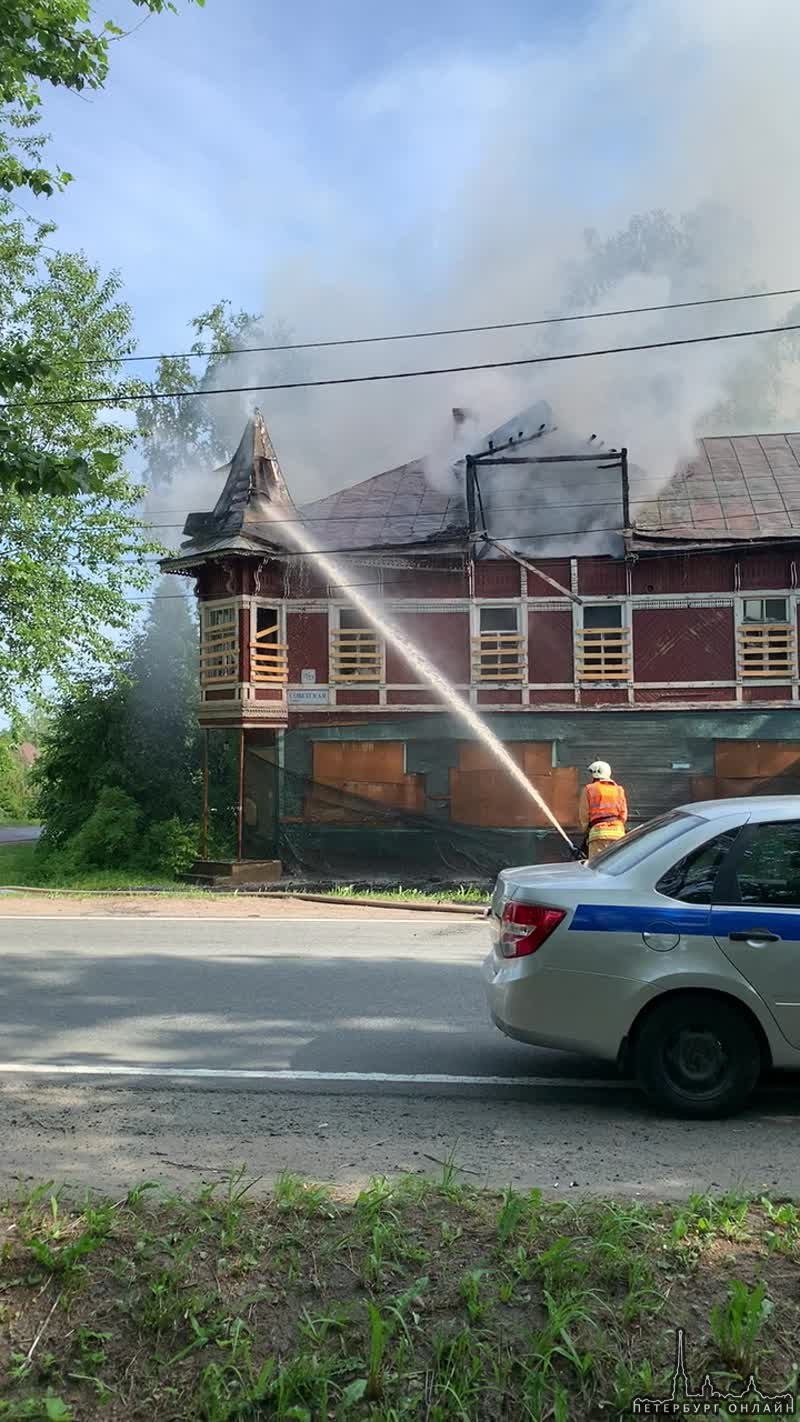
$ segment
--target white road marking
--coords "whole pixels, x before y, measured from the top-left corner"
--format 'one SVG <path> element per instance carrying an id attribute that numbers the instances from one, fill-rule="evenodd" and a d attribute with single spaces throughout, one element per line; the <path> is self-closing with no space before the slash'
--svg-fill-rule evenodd
<path id="1" fill-rule="evenodd" d="M 313 1070 L 224 1068 L 193 1067 L 185 1068 L 141 1065 L 0 1062 L 0 1074 L 51 1076 L 89 1076 L 158 1077 L 170 1079 L 227 1079 L 287 1083 L 295 1082 L 424 1085 L 461 1085 L 517 1087 L 574 1087 L 582 1089 L 633 1089 L 631 1083 L 616 1079 L 591 1079 L 547 1076 L 529 1077 L 435 1074 L 411 1074 L 372 1072 L 333 1072 Z"/>

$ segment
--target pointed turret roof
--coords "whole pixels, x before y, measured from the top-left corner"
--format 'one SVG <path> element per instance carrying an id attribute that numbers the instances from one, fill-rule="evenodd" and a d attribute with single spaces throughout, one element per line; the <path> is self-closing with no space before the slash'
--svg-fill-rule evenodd
<path id="1" fill-rule="evenodd" d="M 263 527 L 264 503 L 292 506 L 292 500 L 261 412 L 256 410 L 246 426 L 238 447 L 229 466 L 226 482 L 210 518 L 220 531 L 240 531 L 253 524 Z"/>
<path id="2" fill-rule="evenodd" d="M 192 513 L 186 519 L 184 534 L 188 540 L 181 551 L 192 556 L 208 552 L 261 550 L 282 545 L 281 518 L 296 517 L 296 510 L 262 414 L 258 409 L 248 421 L 237 449 L 231 461 L 218 472 L 226 476 L 224 486 L 212 512 Z"/>

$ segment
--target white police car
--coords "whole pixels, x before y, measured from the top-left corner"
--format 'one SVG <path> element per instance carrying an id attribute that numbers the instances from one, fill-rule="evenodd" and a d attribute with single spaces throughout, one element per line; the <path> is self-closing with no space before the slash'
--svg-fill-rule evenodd
<path id="1" fill-rule="evenodd" d="M 690 1117 L 716 1117 L 742 1108 L 765 1068 L 800 1068 L 800 796 L 773 796 L 705 802 L 684 806 L 639 828 L 589 863 L 509 868 L 498 876 L 490 911 L 494 945 L 483 971 L 492 1019 L 507 1036 L 535 1045 L 591 1053 L 631 1068 L 649 1097 L 663 1108 Z"/>

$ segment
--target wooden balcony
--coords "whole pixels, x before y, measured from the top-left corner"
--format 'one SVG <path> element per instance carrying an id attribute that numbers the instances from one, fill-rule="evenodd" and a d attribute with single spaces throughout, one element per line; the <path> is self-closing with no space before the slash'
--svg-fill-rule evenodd
<path id="1" fill-rule="evenodd" d="M 239 682 L 238 653 L 238 628 L 236 622 L 226 622 L 205 628 L 201 639 L 200 650 L 200 682 L 202 687 L 215 686 Z"/>
<path id="2" fill-rule="evenodd" d="M 371 682 L 380 682 L 383 670 L 383 660 L 381 639 L 373 629 L 342 629 L 332 631 L 330 651 L 330 679 L 332 683 Z"/>
<path id="3" fill-rule="evenodd" d="M 528 674 L 523 637 L 519 632 L 485 632 L 472 639 L 472 680 L 478 682 L 516 682 L 524 680 Z"/>
<path id="4" fill-rule="evenodd" d="M 259 685 L 284 686 L 288 679 L 288 667 L 287 644 L 273 640 L 279 630 L 277 623 L 258 632 L 250 644 L 250 682 Z"/>
<path id="5" fill-rule="evenodd" d="M 768 623 L 746 623 L 739 626 L 737 630 L 739 669 L 742 678 L 790 678 L 794 675 L 795 661 L 795 629 L 792 624 Z"/>
<path id="6" fill-rule="evenodd" d="M 627 681 L 631 674 L 630 628 L 577 628 L 576 674 L 579 682 L 598 682 Z"/>

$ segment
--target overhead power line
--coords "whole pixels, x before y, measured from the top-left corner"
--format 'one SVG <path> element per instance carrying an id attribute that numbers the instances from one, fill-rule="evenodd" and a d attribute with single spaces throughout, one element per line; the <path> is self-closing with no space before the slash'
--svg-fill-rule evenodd
<path id="1" fill-rule="evenodd" d="M 641 314 L 647 314 L 787 296 L 800 295 L 798 287 L 634 307 L 466 326 L 367 336 L 222 348 L 142 355 L 131 355 L 119 358 L 119 363 L 143 363 L 168 359 L 216 358 L 242 354 L 273 353 L 356 346 L 509 330 L 515 330 Z M 83 363 L 89 365 L 104 363 L 102 359 L 87 358 Z"/>
<path id="2" fill-rule="evenodd" d="M 226 394 L 263 393 L 275 391 L 365 384 L 440 375 L 534 366 L 621 354 L 699 345 L 769 334 L 786 334 L 800 330 L 800 323 L 708 335 L 641 343 L 582 351 L 446 367 L 436 367 L 397 372 L 226 387 L 209 390 L 181 390 L 162 392 L 111 393 L 104 396 L 62 397 L 25 401 L 8 401 L 0 405 L 0 409 L 24 408 L 67 407 L 79 405 L 109 406 L 155 400 L 211 397 Z"/>

